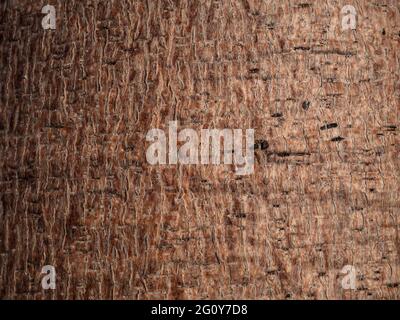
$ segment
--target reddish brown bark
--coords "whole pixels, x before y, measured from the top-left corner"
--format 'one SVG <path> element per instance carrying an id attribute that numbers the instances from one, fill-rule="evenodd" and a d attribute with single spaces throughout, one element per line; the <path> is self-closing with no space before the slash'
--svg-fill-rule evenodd
<path id="1" fill-rule="evenodd" d="M 57 10 L 57 30 L 43 30 L 41 7 L 48 3 L 18 0 L 1 2 L 0 44 L 0 297 L 11 299 L 85 299 L 92 298 L 137 299 L 238 298 L 268 299 L 399 298 L 399 271 L 399 71 L 400 9 L 398 1 L 356 1 L 357 30 L 342 32 L 340 10 L 348 1 L 49 1 Z M 255 172 L 239 178 L 230 166 L 150 166 L 146 161 L 146 132 L 152 128 L 164 128 L 175 118 L 183 128 L 255 128 L 257 142 Z M 340 270 L 346 265 L 354 265 L 358 274 L 356 290 L 342 290 Z M 45 291 L 41 286 L 41 267 L 50 264 L 57 270 L 57 289 Z"/>

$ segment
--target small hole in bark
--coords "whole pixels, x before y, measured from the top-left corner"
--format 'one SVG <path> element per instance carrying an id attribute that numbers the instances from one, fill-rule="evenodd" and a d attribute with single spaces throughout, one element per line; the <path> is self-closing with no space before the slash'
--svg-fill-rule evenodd
<path id="1" fill-rule="evenodd" d="M 265 140 L 261 139 L 262 140 L 256 140 L 255 142 L 254 149 L 258 149 L 265 150 L 269 147 L 269 143 Z"/>
<path id="2" fill-rule="evenodd" d="M 329 123 L 331 124 L 327 124 L 325 125 L 320 127 L 320 130 L 326 130 L 338 127 L 337 123 Z"/>
<path id="3" fill-rule="evenodd" d="M 284 115 L 282 113 L 276 112 L 278 113 L 274 113 L 270 116 L 273 117 L 281 117 Z"/>
<path id="4" fill-rule="evenodd" d="M 340 136 L 336 137 L 335 137 L 330 140 L 333 142 L 339 142 L 343 140 L 344 140 L 344 138 Z"/>
<path id="5" fill-rule="evenodd" d="M 304 101 L 302 104 L 303 111 L 304 110 L 308 110 L 310 106 L 310 102 L 308 101 Z"/>
<path id="6" fill-rule="evenodd" d="M 248 71 L 251 73 L 258 73 L 259 72 L 259 68 L 253 68 Z"/>

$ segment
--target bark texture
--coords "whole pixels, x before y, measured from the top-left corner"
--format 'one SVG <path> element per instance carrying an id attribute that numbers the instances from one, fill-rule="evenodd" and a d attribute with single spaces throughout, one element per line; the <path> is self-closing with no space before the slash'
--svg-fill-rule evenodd
<path id="1" fill-rule="evenodd" d="M 0 297 L 10 299 L 297 299 L 399 299 L 400 272 L 399 207 L 400 4 L 398 0 L 311 1 L 195 0 L 191 1 L 133 0 L 87 1 L 75 0 L 55 1 L 2 0 L 0 10 Z M 178 120 L 181 128 L 254 128 L 256 133 L 255 174 L 239 177 L 232 166 L 192 165 L 151 166 L 146 162 L 146 132 L 153 128 L 166 129 L 169 121 Z M 340 9 L 348 3 L 357 9 L 357 29 L 342 31 Z M 57 271 L 56 290 L 41 289 L 41 267 L 52 264 Z M 57 30 L 43 30 L 41 8 L 48 3 L 56 7 Z M 347 264 L 357 268 L 356 290 L 343 290 L 341 270 Z"/>

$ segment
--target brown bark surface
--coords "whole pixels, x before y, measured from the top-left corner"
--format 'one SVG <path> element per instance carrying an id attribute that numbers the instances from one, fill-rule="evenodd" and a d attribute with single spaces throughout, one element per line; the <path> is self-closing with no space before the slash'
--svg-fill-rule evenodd
<path id="1" fill-rule="evenodd" d="M 117 0 L 107 1 L 49 0 L 57 9 L 57 30 L 42 30 L 42 1 L 5 0 L 0 5 L 0 297 L 10 299 L 197 299 L 368 299 L 396 299 L 400 297 L 399 183 L 400 1 L 363 1 L 252 1 L 242 0 L 161 1 Z M 192 165 L 150 166 L 146 160 L 146 132 L 154 127 L 166 129 L 169 121 L 178 120 L 181 128 L 254 128 L 257 143 L 254 175 L 236 176 L 232 166 Z M 357 9 L 357 30 L 342 31 L 340 9 L 348 3 Z M 340 270 L 347 264 L 357 268 L 357 290 L 342 290 Z M 57 270 L 56 290 L 41 289 L 41 267 L 52 264 Z"/>

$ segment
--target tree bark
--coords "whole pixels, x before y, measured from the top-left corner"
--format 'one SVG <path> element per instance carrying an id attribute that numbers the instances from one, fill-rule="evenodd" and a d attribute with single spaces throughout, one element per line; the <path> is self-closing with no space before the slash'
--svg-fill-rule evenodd
<path id="1" fill-rule="evenodd" d="M 399 299 L 400 268 L 399 215 L 399 79 L 400 7 L 398 1 L 301 1 L 207 0 L 195 1 L 117 0 L 107 1 L 49 0 L 56 10 L 56 30 L 41 28 L 43 1 L 5 0 L 0 3 L 0 287 L 0 298 L 13 299 Z M 255 173 L 238 177 L 230 165 L 150 165 L 146 160 L 146 133 L 153 128 L 168 130 L 168 121 L 179 120 L 179 128 L 255 128 Z M 357 11 L 356 30 L 342 30 L 341 8 L 350 2 Z M 56 269 L 56 290 L 43 290 L 41 269 L 48 264 Z M 357 273 L 356 289 L 343 289 L 341 269 L 347 265 L 354 266 Z"/>

